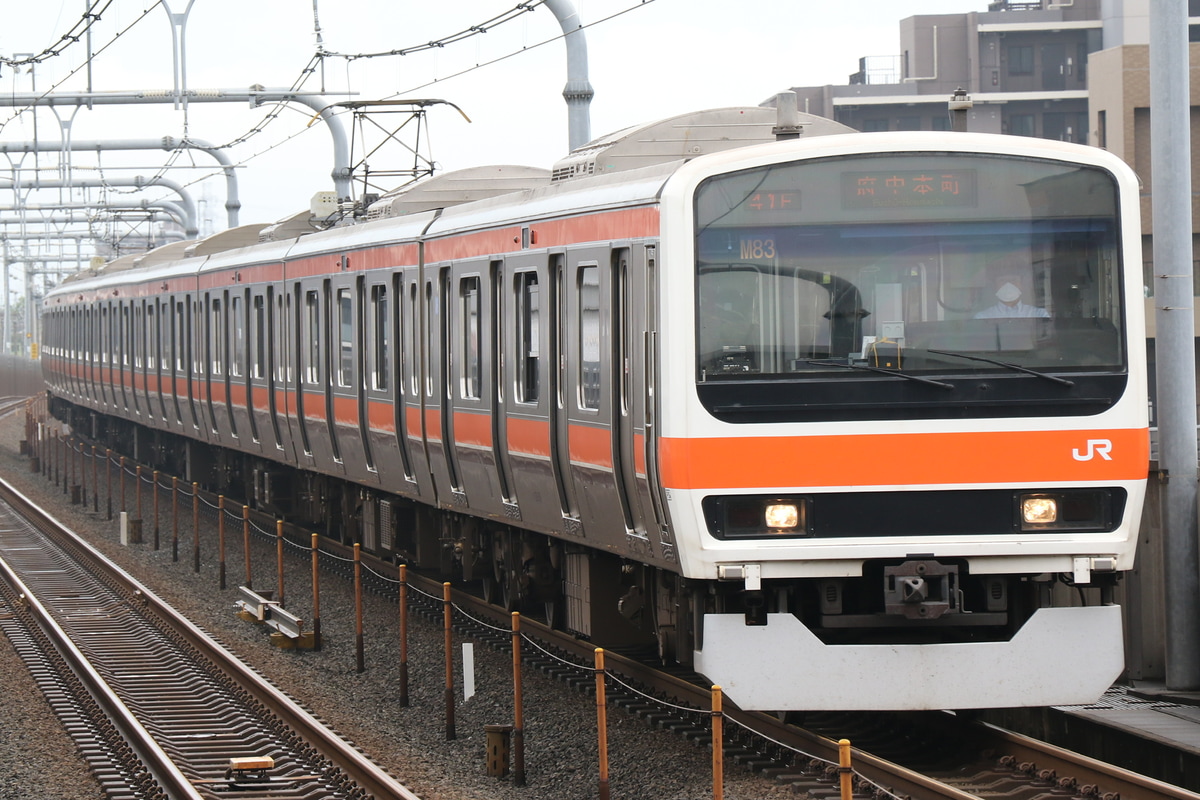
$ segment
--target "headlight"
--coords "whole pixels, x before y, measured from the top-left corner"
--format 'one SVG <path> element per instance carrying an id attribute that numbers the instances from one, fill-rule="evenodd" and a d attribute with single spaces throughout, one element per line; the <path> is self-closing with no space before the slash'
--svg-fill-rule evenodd
<path id="1" fill-rule="evenodd" d="M 792 502 L 788 504 L 771 504 L 766 506 L 764 515 L 766 526 L 773 529 L 793 529 L 798 525 L 800 516 L 798 506 Z"/>
<path id="2" fill-rule="evenodd" d="M 1112 499 L 1108 491 L 1087 489 L 1019 494 L 1016 498 L 1016 512 L 1017 524 L 1022 531 L 1107 531 L 1113 529 Z"/>
<path id="3" fill-rule="evenodd" d="M 1027 496 L 1021 499 L 1021 514 L 1022 522 L 1026 525 L 1043 525 L 1056 522 L 1058 518 L 1058 502 L 1054 497 L 1034 496 Z"/>
<path id="4" fill-rule="evenodd" d="M 721 539 L 743 539 L 809 536 L 809 499 L 801 497 L 759 496 L 720 496 L 704 498 L 703 506 L 709 531 L 714 536 Z"/>

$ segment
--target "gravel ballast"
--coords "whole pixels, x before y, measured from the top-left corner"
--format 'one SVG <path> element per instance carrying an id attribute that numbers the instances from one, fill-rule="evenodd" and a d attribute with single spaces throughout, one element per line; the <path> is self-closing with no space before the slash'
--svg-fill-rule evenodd
<path id="1" fill-rule="evenodd" d="M 236 587 L 245 580 L 241 526 L 227 516 L 227 589 L 218 589 L 214 511 L 206 507 L 202 522 L 200 573 L 193 573 L 190 499 L 180 510 L 179 561 L 172 561 L 170 505 L 160 500 L 160 549 L 152 549 L 152 520 L 144 521 L 143 544 L 120 546 L 118 522 L 106 520 L 102 465 L 100 513 L 70 504 L 61 487 L 29 471 L 29 459 L 18 454 L 18 442 L 24 435 L 24 414 L 18 413 L 0 420 L 0 474 L 63 521 L 405 783 L 424 800 L 556 800 L 597 797 L 599 775 L 594 698 L 528 668 L 523 679 L 526 787 L 487 774 L 485 726 L 512 722 L 511 654 L 478 641 L 474 646 L 476 695 L 462 699 L 461 636 L 455 635 L 455 740 L 446 739 L 442 626 L 414 615 L 409 632 L 410 706 L 402 709 L 398 701 L 399 628 L 394 601 L 371 595 L 365 596 L 365 672 L 356 671 L 353 591 L 350 582 L 329 573 L 321 574 L 322 651 L 281 650 L 271 645 L 265 629 L 235 617 Z M 6 640 L 0 643 L 0 668 L 4 675 L 0 700 L 0 798 L 90 798 L 103 796 Z M 609 781 L 612 798 L 688 799 L 713 797 L 710 750 L 653 728 L 639 718 L 610 707 L 608 718 Z M 724 797 L 730 800 L 771 800 L 795 797 L 792 788 L 750 773 L 726 759 Z M 309 556 L 289 547 L 284 568 L 288 610 L 306 619 L 312 610 Z M 252 574 L 258 588 L 275 588 L 275 544 L 265 537 L 255 536 L 251 551 Z M 152 504 L 147 488 L 144 501 L 147 518 Z M 127 502 L 133 507 L 132 477 Z"/>

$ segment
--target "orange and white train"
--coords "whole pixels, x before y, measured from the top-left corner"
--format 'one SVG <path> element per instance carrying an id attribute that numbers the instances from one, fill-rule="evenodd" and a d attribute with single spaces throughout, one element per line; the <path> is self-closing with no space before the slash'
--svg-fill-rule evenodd
<path id="1" fill-rule="evenodd" d="M 1102 150 L 1023 137 L 949 133 L 843 133 L 835 123 L 803 115 L 798 137 L 772 140 L 773 110 L 742 107 L 685 115 L 591 142 L 550 170 L 498 166 L 446 174 L 379 199 L 360 217 L 322 226 L 310 215 L 172 245 L 67 279 L 44 299 L 44 366 L 55 413 L 98 440 L 134 446 L 137 458 L 379 554 L 480 584 L 505 605 L 535 609 L 549 621 L 609 647 L 648 647 L 705 675 L 741 707 L 772 710 L 973 708 L 1091 702 L 1123 670 L 1121 613 L 1113 589 L 1133 564 L 1149 458 L 1138 182 L 1124 163 Z"/>

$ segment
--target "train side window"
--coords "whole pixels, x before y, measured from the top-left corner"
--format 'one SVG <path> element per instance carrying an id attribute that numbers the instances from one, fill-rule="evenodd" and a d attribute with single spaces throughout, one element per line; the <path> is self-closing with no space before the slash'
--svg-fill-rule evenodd
<path id="1" fill-rule="evenodd" d="M 121 323 L 119 332 L 120 338 L 120 366 L 125 367 L 130 366 L 129 351 L 129 336 L 130 326 L 129 307 L 125 303 L 120 306 L 121 314 Z"/>
<path id="2" fill-rule="evenodd" d="M 353 387 L 353 369 L 355 349 L 353 319 L 353 299 L 351 290 L 347 288 L 339 288 L 337 292 L 338 325 L 339 335 L 339 367 L 337 373 L 339 387 Z"/>
<path id="3" fill-rule="evenodd" d="M 177 375 L 182 376 L 185 370 L 185 354 L 183 345 L 184 339 L 185 320 L 184 316 L 185 312 L 185 308 L 182 302 L 175 303 L 174 333 L 172 347 L 175 357 L 175 370 Z"/>
<path id="4" fill-rule="evenodd" d="M 421 371 L 418 356 L 420 315 L 418 308 L 418 285 L 415 281 L 410 284 L 409 292 L 408 319 L 411 329 L 406 342 L 406 351 L 409 365 L 411 385 L 411 395 L 415 397 L 420 394 L 420 377 Z"/>
<path id="5" fill-rule="evenodd" d="M 251 378 L 260 379 L 265 377 L 266 351 L 266 315 L 263 295 L 257 295 L 253 297 L 254 319 L 254 332 L 255 338 L 254 355 Z"/>
<path id="6" fill-rule="evenodd" d="M 142 368 L 143 359 L 142 358 L 145 348 L 143 344 L 143 334 L 145 321 L 142 314 L 142 306 L 133 306 L 133 342 L 130 349 L 133 349 L 133 366 L 139 369 Z"/>
<path id="7" fill-rule="evenodd" d="M 268 293 L 269 318 L 268 320 L 269 334 L 271 341 L 270 353 L 272 369 L 271 374 L 274 381 L 281 384 L 286 382 L 287 376 L 288 357 L 286 352 L 287 340 L 285 329 L 286 312 L 284 307 L 285 303 L 286 292 L 277 294 L 269 286 Z"/>
<path id="8" fill-rule="evenodd" d="M 243 365 L 245 361 L 246 341 L 246 328 L 244 314 L 244 307 L 242 297 L 235 295 L 230 298 L 230 315 L 232 326 L 232 348 L 230 360 L 230 374 L 234 377 L 241 377 L 244 373 Z"/>
<path id="9" fill-rule="evenodd" d="M 518 402 L 535 404 L 539 398 L 540 320 L 540 296 L 537 272 L 521 272 L 516 275 L 516 340 L 518 363 L 516 394 Z"/>
<path id="10" fill-rule="evenodd" d="M 169 303 L 156 301 L 152 304 L 154 309 L 153 328 L 151 333 L 154 343 L 154 354 L 156 369 L 161 372 L 165 368 L 169 368 L 169 363 L 166 359 L 163 343 L 163 325 L 169 323 Z"/>
<path id="11" fill-rule="evenodd" d="M 157 337 L 157 302 L 151 302 L 145 307 L 146 321 L 145 330 L 148 339 L 146 357 L 146 363 L 147 369 L 152 371 L 157 370 L 158 365 L 159 351 Z"/>
<path id="12" fill-rule="evenodd" d="M 219 298 L 210 299 L 211 307 L 211 315 L 209 339 L 211 350 L 211 375 L 218 376 L 223 375 L 223 358 L 222 347 L 224 339 L 221 312 L 222 304 Z"/>
<path id="13" fill-rule="evenodd" d="M 114 304 L 112 308 L 109 323 L 110 365 L 114 376 L 121 365 L 121 355 L 122 349 L 121 338 L 122 334 L 121 315 L 121 308 L 120 304 Z M 118 380 L 114 377 L 114 383 Z"/>
<path id="14" fill-rule="evenodd" d="M 371 342 L 370 349 L 372 360 L 371 386 L 374 390 L 385 391 L 389 388 L 389 375 L 390 351 L 389 340 L 390 324 L 387 286 L 382 284 L 371 285 Z"/>
<path id="15" fill-rule="evenodd" d="M 92 329 L 92 310 L 89 306 L 80 310 L 79 322 L 80 326 L 79 330 L 81 351 L 81 377 L 85 382 L 85 388 L 87 392 L 87 396 L 94 399 L 91 382 L 93 374 L 95 341 L 88 335 Z"/>
<path id="16" fill-rule="evenodd" d="M 425 341 L 425 392 L 427 397 L 435 397 L 434 382 L 434 371 L 435 367 L 434 350 L 435 337 L 427 333 Z M 433 286 L 432 282 L 426 282 L 424 298 L 424 316 L 428 327 L 432 329 L 435 322 L 432 312 L 434 307 L 434 299 Z"/>
<path id="17" fill-rule="evenodd" d="M 319 384 L 321 379 L 320 364 L 320 330 L 321 329 L 319 295 L 316 290 L 309 290 L 305 296 L 306 340 L 305 382 L 312 384 Z"/>
<path id="18" fill-rule="evenodd" d="M 582 409 L 597 410 L 600 406 L 601 391 L 600 336 L 600 271 L 598 266 L 584 266 L 579 270 L 578 302 L 579 338 L 578 342 L 579 364 L 579 404 Z"/>
<path id="19" fill-rule="evenodd" d="M 120 304 L 113 304 L 109 319 L 109 332 L 110 366 L 114 376 L 120 367 L 121 349 L 121 325 Z M 114 383 L 117 378 L 113 377 Z"/>
<path id="20" fill-rule="evenodd" d="M 461 393 L 464 398 L 477 399 L 481 397 L 480 320 L 480 280 L 478 276 L 463 278 L 460 282 L 460 294 L 462 317 L 462 358 Z"/>
<path id="21" fill-rule="evenodd" d="M 393 367 L 396 378 L 397 395 L 403 396 L 407 393 L 406 376 L 412 362 L 407 347 L 409 337 L 405 327 L 407 316 L 405 305 L 405 296 L 403 276 L 398 273 L 393 275 L 392 284 L 393 326 L 391 335 L 393 343 L 394 355 Z M 397 430 L 402 432 L 403 426 L 398 424 Z"/>
<path id="22" fill-rule="evenodd" d="M 292 372 L 292 366 L 288 353 L 289 341 L 287 335 L 287 321 L 289 317 L 291 305 L 291 295 L 281 292 L 275 299 L 276 319 L 272 328 L 273 346 L 272 351 L 276 359 L 276 380 L 282 384 L 290 383 L 293 379 Z"/>
<path id="23" fill-rule="evenodd" d="M 157 325 L 157 302 L 152 300 L 144 303 L 144 321 L 142 333 L 144 351 L 143 355 L 146 369 L 148 373 L 157 370 L 158 362 L 158 355 L 155 348 L 155 333 Z M 85 356 L 85 352 L 81 352 L 81 356 Z M 86 350 L 86 341 L 83 346 Z M 82 334 L 85 329 L 80 329 Z"/>
<path id="24" fill-rule="evenodd" d="M 197 377 L 204 375 L 205 367 L 200 339 L 203 335 L 204 328 L 203 307 L 198 297 L 192 303 L 192 318 L 189 322 L 192 327 L 189 333 L 188 344 L 192 349 L 192 364 L 193 374 Z"/>

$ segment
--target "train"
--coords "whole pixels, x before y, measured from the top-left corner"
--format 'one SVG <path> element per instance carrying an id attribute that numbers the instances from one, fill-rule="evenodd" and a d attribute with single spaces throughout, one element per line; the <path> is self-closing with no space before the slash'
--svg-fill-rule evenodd
<path id="1" fill-rule="evenodd" d="M 1133 566 L 1150 459 L 1138 180 L 1128 166 L 1102 149 L 1032 138 L 946 131 L 861 133 L 810 114 L 782 126 L 771 107 L 697 111 L 616 132 L 575 150 L 549 169 L 504 165 L 446 172 L 351 208 L 321 203 L 271 225 L 242 227 L 120 259 L 61 281 L 42 301 L 43 371 L 53 413 L 98 442 L 121 442 L 136 458 L 367 551 L 477 585 L 499 604 L 531 613 L 598 645 L 644 653 L 712 680 L 740 708 L 776 711 L 964 709 L 1092 703 L 1123 671 L 1120 577 Z"/>

